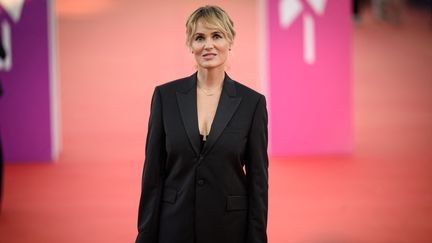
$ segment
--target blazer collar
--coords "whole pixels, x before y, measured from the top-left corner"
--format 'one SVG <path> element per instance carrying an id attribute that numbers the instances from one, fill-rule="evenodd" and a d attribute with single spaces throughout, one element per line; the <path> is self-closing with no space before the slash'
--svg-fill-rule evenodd
<path id="1" fill-rule="evenodd" d="M 188 93 L 192 88 L 196 88 L 197 82 L 197 72 L 195 72 L 195 73 L 188 77 L 180 86 L 178 91 L 184 93 Z M 236 90 L 234 81 L 229 77 L 227 73 L 225 73 L 225 76 L 223 82 L 223 91 L 225 91 L 228 95 L 228 96 L 232 97 L 236 96 Z"/>
<path id="2" fill-rule="evenodd" d="M 216 112 L 207 140 L 201 152 L 200 149 L 200 142 L 197 108 L 197 94 L 196 90 L 197 78 L 197 73 L 195 73 L 189 77 L 182 83 L 180 85 L 176 94 L 179 108 L 183 123 L 185 129 L 192 147 L 197 156 L 202 156 L 208 153 L 212 148 L 237 109 L 240 103 L 242 98 L 235 95 L 237 94 L 234 81 L 225 73 L 225 77 L 223 83 L 223 87 Z"/>

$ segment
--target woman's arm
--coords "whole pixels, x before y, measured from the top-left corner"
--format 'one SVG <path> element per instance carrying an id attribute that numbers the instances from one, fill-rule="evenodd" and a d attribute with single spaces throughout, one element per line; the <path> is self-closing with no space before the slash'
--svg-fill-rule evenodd
<path id="1" fill-rule="evenodd" d="M 248 210 L 248 224 L 247 243 L 267 243 L 267 235 L 266 231 L 267 225 L 268 197 L 268 157 L 267 153 L 268 135 L 268 131 L 267 127 L 268 123 L 268 119 L 266 105 L 266 100 L 264 96 L 261 96 L 256 107 L 252 123 L 249 134 L 245 159 L 248 188 L 249 205 Z"/>
<path id="2" fill-rule="evenodd" d="M 151 104 L 151 108 L 148 126 L 148 131 L 146 140 L 145 155 L 144 170 L 143 170 L 141 195 L 138 216 L 138 235 L 135 243 L 140 243 L 157 242 L 158 234 L 159 210 L 160 200 L 162 192 L 165 158 L 166 160 L 165 139 L 165 134 L 163 125 L 162 110 L 162 104 L 160 94 L 157 86 L 154 91 Z"/>

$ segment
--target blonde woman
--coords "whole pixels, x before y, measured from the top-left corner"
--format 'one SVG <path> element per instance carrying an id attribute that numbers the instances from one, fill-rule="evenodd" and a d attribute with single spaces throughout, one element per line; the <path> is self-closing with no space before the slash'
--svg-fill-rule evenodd
<path id="1" fill-rule="evenodd" d="M 216 6 L 205 6 L 199 8 L 192 13 L 186 24 L 187 44 L 197 63 L 197 72 L 188 77 L 166 83 L 155 88 L 152 100 L 146 144 L 146 156 L 143 173 L 141 199 L 139 209 L 137 243 L 267 243 L 268 177 L 267 132 L 267 119 L 266 100 L 264 96 L 240 83 L 231 79 L 225 72 L 224 66 L 231 50 L 235 35 L 232 21 L 224 10 Z"/>

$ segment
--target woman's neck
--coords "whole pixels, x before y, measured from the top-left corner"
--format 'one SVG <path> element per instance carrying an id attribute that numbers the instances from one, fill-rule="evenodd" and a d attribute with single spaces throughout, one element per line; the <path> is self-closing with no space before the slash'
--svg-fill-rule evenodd
<path id="1" fill-rule="evenodd" d="M 201 87 L 205 89 L 214 89 L 222 86 L 223 85 L 223 81 L 225 77 L 225 73 L 223 68 L 221 69 L 217 68 L 211 69 L 207 69 L 201 68 L 203 69 L 198 69 L 197 79 L 200 86 Z"/>

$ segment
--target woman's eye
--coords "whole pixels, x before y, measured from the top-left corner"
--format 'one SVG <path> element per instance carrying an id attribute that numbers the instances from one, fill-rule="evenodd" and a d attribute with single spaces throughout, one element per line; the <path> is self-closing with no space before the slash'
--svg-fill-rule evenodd
<path id="1" fill-rule="evenodd" d="M 223 38 L 219 35 L 214 35 L 213 37 L 214 39 L 218 39 Z"/>
<path id="2" fill-rule="evenodd" d="M 197 36 L 195 40 L 198 41 L 202 41 L 204 38 L 200 36 L 198 36 L 198 38 Z"/>

